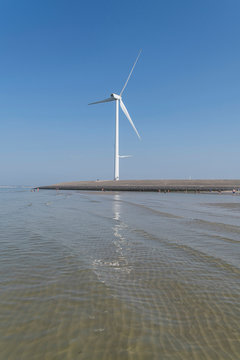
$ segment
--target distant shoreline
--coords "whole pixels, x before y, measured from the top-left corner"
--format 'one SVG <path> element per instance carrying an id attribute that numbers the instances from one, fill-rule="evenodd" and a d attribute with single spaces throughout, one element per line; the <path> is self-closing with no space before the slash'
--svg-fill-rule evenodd
<path id="1" fill-rule="evenodd" d="M 240 180 L 221 180 L 215 179 L 217 180 L 124 180 L 114 181 L 110 180 L 102 181 L 79 181 L 58 183 L 56 184 L 38 187 L 39 189 L 54 190 L 78 190 L 101 191 L 122 191 L 165 192 L 215 192 L 230 191 L 237 192 L 240 187 Z"/>

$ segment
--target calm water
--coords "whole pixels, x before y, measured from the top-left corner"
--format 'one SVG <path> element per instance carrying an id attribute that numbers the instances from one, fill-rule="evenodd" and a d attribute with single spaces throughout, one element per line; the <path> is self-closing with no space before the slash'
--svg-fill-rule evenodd
<path id="1" fill-rule="evenodd" d="M 103 193 L 42 191 L 33 193 L 26 189 L 0 189 L 0 360 L 69 359 L 143 359 L 212 359 L 240 359 L 240 196 L 224 195 L 207 195 L 144 193 Z"/>

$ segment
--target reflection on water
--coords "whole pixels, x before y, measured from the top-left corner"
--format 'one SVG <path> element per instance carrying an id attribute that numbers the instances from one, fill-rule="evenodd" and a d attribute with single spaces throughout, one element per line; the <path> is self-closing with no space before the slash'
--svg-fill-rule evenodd
<path id="1" fill-rule="evenodd" d="M 239 235 L 240 231 L 239 196 L 142 193 L 101 193 L 44 191 L 37 193 L 15 189 L 1 189 L 0 196 L 0 350 L 0 359 L 178 359 L 238 359 L 240 352 L 240 315 L 239 302 L 240 292 Z"/>
<path id="2" fill-rule="evenodd" d="M 121 198 L 119 194 L 113 194 L 112 198 L 113 198 L 112 204 L 113 214 L 113 219 L 117 221 L 120 220 L 121 206 L 120 200 Z"/>

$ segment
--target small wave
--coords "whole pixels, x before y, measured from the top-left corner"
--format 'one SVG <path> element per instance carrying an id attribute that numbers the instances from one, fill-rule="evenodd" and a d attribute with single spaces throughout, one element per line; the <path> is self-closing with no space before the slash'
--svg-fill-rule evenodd
<path id="1" fill-rule="evenodd" d="M 150 207 L 142 204 L 134 203 L 129 201 L 123 200 L 117 200 L 120 202 L 140 208 L 141 208 L 150 212 L 164 217 L 171 218 L 180 219 L 184 218 L 183 216 L 175 215 L 171 213 L 161 211 Z"/>
<path id="2" fill-rule="evenodd" d="M 94 329 L 95 334 L 96 333 L 100 333 L 106 330 L 103 328 L 97 328 L 99 329 Z"/>
<path id="3" fill-rule="evenodd" d="M 205 203 L 207 204 L 203 204 L 205 205 L 213 207 L 224 208 L 222 209 L 233 210 L 240 210 L 240 203 Z"/>
<path id="4" fill-rule="evenodd" d="M 224 223 L 214 222 L 209 221 L 200 219 L 194 219 L 189 221 L 199 225 L 203 225 L 206 229 L 206 227 L 213 229 L 215 229 L 221 231 L 227 231 L 227 232 L 240 234 L 240 227 L 236 225 L 232 225 Z"/>
<path id="5" fill-rule="evenodd" d="M 169 240 L 165 238 L 160 238 L 155 235 L 152 234 L 147 231 L 138 229 L 139 230 L 133 230 L 133 232 L 135 232 L 139 234 L 144 237 L 154 241 L 159 241 L 170 247 L 172 247 L 183 250 L 189 254 L 206 262 L 208 262 L 214 265 L 225 269 L 226 270 L 240 275 L 240 271 L 239 267 L 234 264 L 231 264 L 216 255 L 215 256 L 208 254 L 201 250 L 191 246 L 188 244 L 182 244 L 174 242 L 169 242 Z"/>

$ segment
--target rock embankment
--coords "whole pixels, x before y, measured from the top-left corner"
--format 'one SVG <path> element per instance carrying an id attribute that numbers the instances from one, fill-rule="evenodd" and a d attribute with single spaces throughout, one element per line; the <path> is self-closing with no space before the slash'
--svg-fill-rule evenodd
<path id="1" fill-rule="evenodd" d="M 200 192 L 223 191 L 237 191 L 240 187 L 240 180 L 128 180 L 110 181 L 85 181 L 65 182 L 47 186 L 40 186 L 39 189 L 46 189 L 69 190 L 82 190 L 105 191 L 141 191 L 180 192 L 195 192 L 202 191 Z"/>

